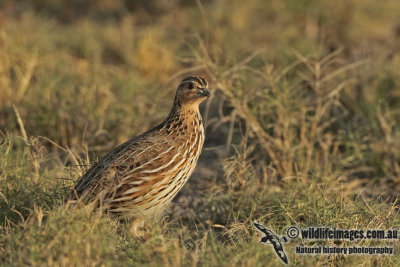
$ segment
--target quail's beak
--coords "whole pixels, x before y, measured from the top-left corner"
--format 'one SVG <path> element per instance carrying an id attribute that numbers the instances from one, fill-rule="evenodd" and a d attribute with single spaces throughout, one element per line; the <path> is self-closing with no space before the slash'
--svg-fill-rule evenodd
<path id="1" fill-rule="evenodd" d="M 199 97 L 203 97 L 204 96 L 209 97 L 210 95 L 210 93 L 208 89 L 206 88 L 199 88 L 197 92 L 197 94 Z"/>

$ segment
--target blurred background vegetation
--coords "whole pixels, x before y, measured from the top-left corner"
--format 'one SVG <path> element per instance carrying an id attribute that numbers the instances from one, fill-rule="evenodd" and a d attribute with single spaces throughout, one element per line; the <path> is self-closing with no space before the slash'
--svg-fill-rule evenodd
<path id="1" fill-rule="evenodd" d="M 255 219 L 281 234 L 290 226 L 328 226 L 340 228 L 398 228 L 400 223 L 397 198 L 400 185 L 400 2 L 396 0 L 296 0 L 203 1 L 77 0 L 2 0 L 0 6 L 0 260 L 3 265 L 95 266 L 100 265 L 245 265 L 281 265 L 272 248 L 257 244 L 259 235 L 250 225 Z M 66 211 L 63 206 L 63 199 L 73 183 L 90 164 L 115 146 L 161 122 L 171 107 L 176 84 L 184 75 L 204 75 L 211 83 L 213 97 L 201 107 L 206 126 L 206 143 L 196 172 L 174 202 L 161 225 L 154 222 L 149 231 L 150 239 L 143 243 L 133 239 L 127 227 L 109 218 L 99 218 L 84 211 Z M 340 256 L 298 257 L 294 253 L 296 242 L 285 246 L 290 262 L 296 265 L 336 266 L 351 265 L 395 266 L 400 263 L 400 257 L 344 257 Z M 389 245 L 385 243 L 359 241 L 343 245 Z M 399 249 L 398 241 L 389 244 Z"/>

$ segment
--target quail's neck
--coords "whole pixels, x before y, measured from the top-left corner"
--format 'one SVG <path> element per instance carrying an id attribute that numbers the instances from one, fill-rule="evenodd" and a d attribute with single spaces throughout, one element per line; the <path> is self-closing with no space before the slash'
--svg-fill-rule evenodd
<path id="1" fill-rule="evenodd" d="M 179 134 L 184 134 L 190 129 L 194 127 L 202 127 L 202 119 L 198 107 L 196 108 L 178 105 L 174 105 L 174 106 L 171 110 L 169 115 L 164 123 L 162 128 L 168 131 L 178 130 Z"/>

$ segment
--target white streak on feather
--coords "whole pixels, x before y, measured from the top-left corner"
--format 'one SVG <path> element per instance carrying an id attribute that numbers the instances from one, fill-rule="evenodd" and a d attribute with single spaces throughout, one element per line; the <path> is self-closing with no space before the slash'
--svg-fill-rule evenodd
<path id="1" fill-rule="evenodd" d="M 167 163 L 165 164 L 160 166 L 159 168 L 151 170 L 147 170 L 141 171 L 144 173 L 151 173 L 158 172 L 163 169 L 167 167 L 172 164 L 175 159 L 179 156 L 179 153 L 176 153 L 172 159 Z"/>
<path id="2" fill-rule="evenodd" d="M 122 195 L 125 195 L 137 192 L 142 190 L 142 188 L 140 187 L 133 187 L 123 192 Z"/>
<path id="3" fill-rule="evenodd" d="M 128 200 L 132 199 L 131 198 L 131 196 L 124 196 L 126 197 L 122 197 L 115 199 L 110 200 L 110 202 L 118 202 Z"/>
<path id="4" fill-rule="evenodd" d="M 145 181 L 143 180 L 135 180 L 137 181 L 130 182 L 127 184 L 134 185 L 139 185 L 143 183 Z"/>

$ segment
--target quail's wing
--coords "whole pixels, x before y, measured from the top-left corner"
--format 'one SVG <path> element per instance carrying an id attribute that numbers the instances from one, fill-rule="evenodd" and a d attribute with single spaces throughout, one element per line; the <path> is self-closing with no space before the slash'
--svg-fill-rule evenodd
<path id="1" fill-rule="evenodd" d="M 75 187 L 74 194 L 81 198 L 86 202 L 106 196 L 98 193 L 103 192 L 110 197 L 110 194 L 115 195 L 120 184 L 127 179 L 132 183 L 144 176 L 142 172 L 146 167 L 152 167 L 161 164 L 156 158 L 166 150 L 169 142 L 160 138 L 155 138 L 150 135 L 139 136 L 122 144 L 110 152 L 90 168 L 81 178 L 77 183 Z"/>
<path id="2" fill-rule="evenodd" d="M 167 140 L 162 142 L 149 142 L 144 149 L 136 150 L 134 155 L 129 155 L 127 158 L 123 157 L 122 162 L 118 164 L 116 176 L 117 176 L 114 193 L 113 202 L 123 202 L 126 200 L 132 201 L 130 200 L 146 195 L 152 191 L 156 192 L 161 187 L 169 182 L 168 177 L 173 177 L 173 174 L 179 170 L 180 154 L 178 151 L 177 147 Z"/>

